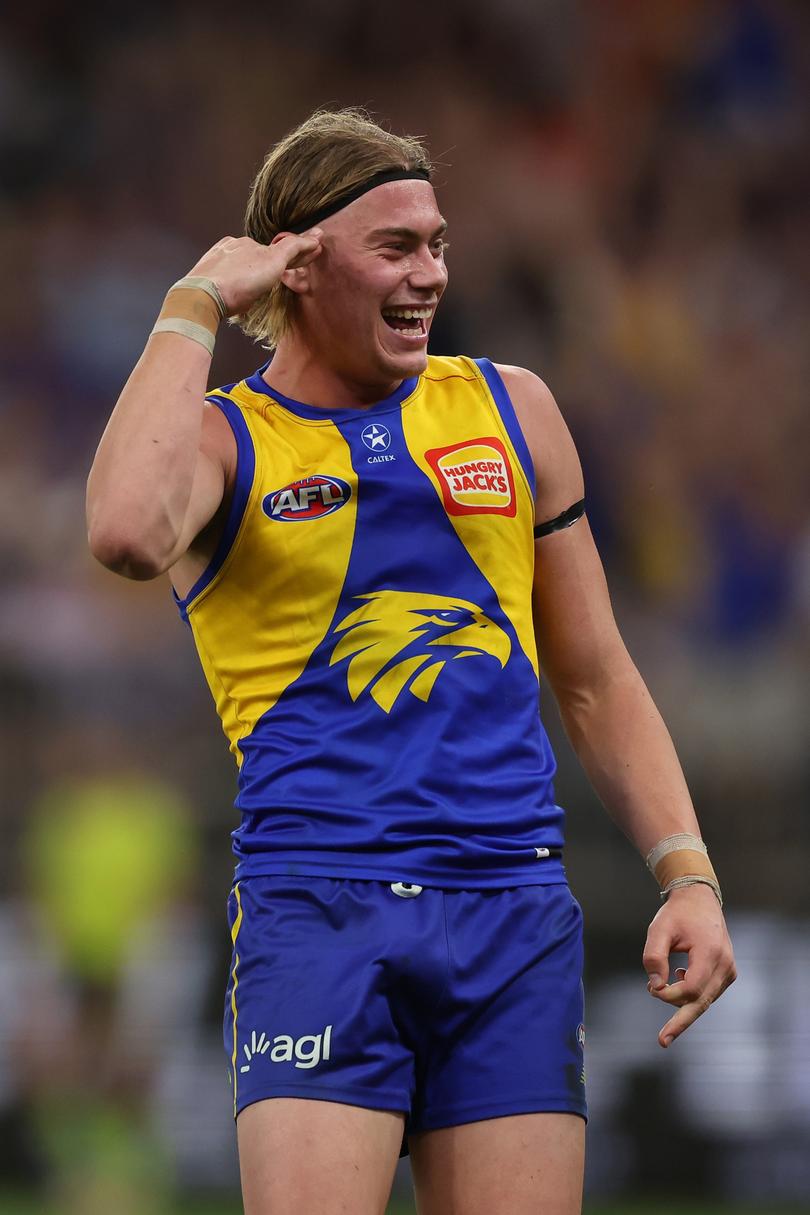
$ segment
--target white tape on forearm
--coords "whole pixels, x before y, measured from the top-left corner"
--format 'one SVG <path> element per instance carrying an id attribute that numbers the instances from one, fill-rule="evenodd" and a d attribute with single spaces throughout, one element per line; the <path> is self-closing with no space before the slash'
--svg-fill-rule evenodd
<path id="1" fill-rule="evenodd" d="M 678 833 L 662 839 L 648 854 L 646 858 L 647 867 L 654 873 L 658 864 L 663 857 L 676 850 L 689 850 L 699 852 L 707 855 L 707 847 L 701 838 L 689 833 Z"/>
<path id="2" fill-rule="evenodd" d="M 191 289 L 202 290 L 212 298 L 217 306 L 221 320 L 226 316 L 227 309 L 219 289 L 213 280 L 204 276 L 185 276 L 173 284 L 170 290 L 181 289 Z"/>
<path id="3" fill-rule="evenodd" d="M 205 347 L 209 354 L 213 355 L 215 346 L 215 337 L 210 331 L 201 325 L 183 318 L 168 317 L 157 321 L 153 328 L 152 333 L 172 332 L 187 337 Z"/>

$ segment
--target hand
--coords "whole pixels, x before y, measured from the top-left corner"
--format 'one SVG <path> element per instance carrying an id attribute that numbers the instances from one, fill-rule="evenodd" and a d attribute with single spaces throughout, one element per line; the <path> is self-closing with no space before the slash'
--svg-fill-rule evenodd
<path id="1" fill-rule="evenodd" d="M 664 1049 L 697 1019 L 725 990 L 737 977 L 732 947 L 719 904 L 713 891 L 707 885 L 697 884 L 672 891 L 650 925 L 642 961 L 649 977 L 648 992 L 666 1003 L 677 1006 L 678 1010 L 660 1030 L 658 1040 Z M 688 968 L 676 970 L 676 981 L 669 984 L 669 955 L 673 952 L 687 952 Z"/>
<path id="2" fill-rule="evenodd" d="M 260 244 L 247 237 L 225 237 L 204 254 L 188 274 L 207 277 L 213 280 L 222 295 L 228 315 L 246 312 L 255 301 L 268 292 L 279 282 L 286 271 L 307 265 L 322 252 L 321 229 L 313 228 L 308 233 L 300 235 L 280 232 L 269 245 Z"/>

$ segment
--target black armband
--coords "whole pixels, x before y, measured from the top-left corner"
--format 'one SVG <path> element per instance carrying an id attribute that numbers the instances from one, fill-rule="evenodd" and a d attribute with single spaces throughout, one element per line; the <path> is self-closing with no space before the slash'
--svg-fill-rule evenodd
<path id="1" fill-rule="evenodd" d="M 585 514 L 585 499 L 583 498 L 564 511 L 555 518 L 534 527 L 534 537 L 539 538 L 569 527 Z"/>

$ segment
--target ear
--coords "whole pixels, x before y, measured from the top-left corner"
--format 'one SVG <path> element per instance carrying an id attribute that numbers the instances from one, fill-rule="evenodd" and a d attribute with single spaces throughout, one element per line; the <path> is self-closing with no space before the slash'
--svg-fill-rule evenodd
<path id="1" fill-rule="evenodd" d="M 296 294 L 305 294 L 309 292 L 310 284 L 308 266 L 289 268 L 283 271 L 280 277 L 281 283 Z M 276 234 L 269 244 L 273 245 L 290 234 L 283 231 Z"/>
<path id="2" fill-rule="evenodd" d="M 280 279 L 281 283 L 296 294 L 309 294 L 310 286 L 309 266 L 305 266 L 292 269 L 288 269 L 282 272 Z"/>

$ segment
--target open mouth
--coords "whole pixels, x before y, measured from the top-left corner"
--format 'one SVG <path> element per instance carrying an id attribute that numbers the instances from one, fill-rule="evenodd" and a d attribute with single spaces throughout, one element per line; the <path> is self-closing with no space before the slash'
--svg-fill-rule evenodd
<path id="1" fill-rule="evenodd" d="M 382 310 L 382 315 L 387 325 L 398 333 L 418 339 L 426 336 L 428 324 L 434 311 L 433 307 L 417 307 L 415 308 L 386 308 Z"/>

